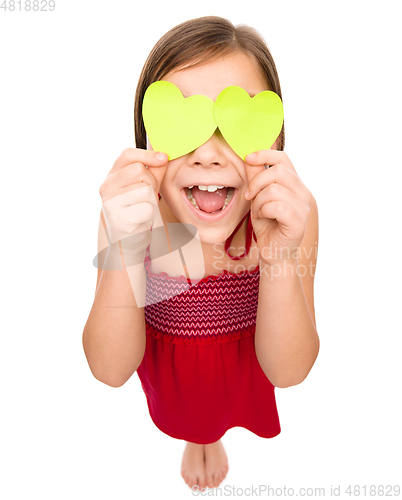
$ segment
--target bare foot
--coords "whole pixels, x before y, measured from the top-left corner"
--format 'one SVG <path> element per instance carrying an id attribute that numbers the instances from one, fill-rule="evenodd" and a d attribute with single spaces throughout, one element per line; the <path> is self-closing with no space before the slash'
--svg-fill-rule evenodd
<path id="1" fill-rule="evenodd" d="M 223 480 L 226 476 L 229 468 L 228 464 L 228 460 L 222 441 L 220 440 L 210 444 L 204 445 L 205 459 L 205 463 L 206 483 L 209 488 L 217 487 Z"/>
<path id="2" fill-rule="evenodd" d="M 198 485 L 200 489 L 206 487 L 205 463 L 204 450 L 204 445 L 188 442 L 187 441 L 183 456 L 181 467 L 181 474 L 185 481 L 191 488 L 195 485 Z"/>

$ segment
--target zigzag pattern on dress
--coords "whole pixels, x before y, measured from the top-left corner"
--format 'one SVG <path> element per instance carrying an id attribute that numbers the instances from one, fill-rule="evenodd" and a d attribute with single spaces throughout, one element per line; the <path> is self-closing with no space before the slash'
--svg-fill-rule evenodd
<path id="1" fill-rule="evenodd" d="M 254 335 L 258 302 L 259 283 L 260 275 L 258 266 L 252 271 L 245 271 L 235 274 L 224 270 L 220 275 L 211 275 L 194 284 L 184 276 L 176 277 L 171 277 L 166 273 L 154 274 L 149 270 L 150 262 L 149 258 L 144 262 L 147 273 L 147 287 L 145 305 L 145 319 L 147 332 L 157 338 L 168 342 L 192 344 L 202 344 L 231 341 L 247 336 Z"/>

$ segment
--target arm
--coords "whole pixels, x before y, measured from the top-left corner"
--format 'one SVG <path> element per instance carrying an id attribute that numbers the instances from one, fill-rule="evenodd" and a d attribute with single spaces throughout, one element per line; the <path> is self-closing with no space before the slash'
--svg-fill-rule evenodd
<path id="1" fill-rule="evenodd" d="M 98 258 L 101 251 L 107 248 L 105 261 L 97 264 L 103 269 L 98 271 L 98 282 L 93 305 L 83 332 L 83 345 L 89 366 L 95 378 L 113 387 L 121 386 L 127 381 L 142 362 L 146 346 L 146 333 L 144 311 L 146 288 L 146 272 L 143 264 L 147 248 L 151 240 L 151 227 L 158 212 L 158 194 L 168 163 L 166 154 L 134 148 L 126 148 L 117 159 L 99 190 L 102 201 L 101 220 L 99 224 L 98 245 Z"/>
<path id="2" fill-rule="evenodd" d="M 256 355 L 261 367 L 268 378 L 274 386 L 282 388 L 298 384 L 304 380 L 313 366 L 319 351 L 319 338 L 316 330 L 315 319 L 313 290 L 314 278 L 317 256 L 318 234 L 318 214 L 316 201 L 313 197 L 306 229 L 296 260 L 289 258 L 284 265 L 271 266 L 260 260 L 260 286 L 255 339 Z"/>
<path id="3" fill-rule="evenodd" d="M 123 266 L 123 270 L 114 270 L 98 269 L 98 280 L 94 302 L 83 332 L 83 346 L 89 366 L 95 378 L 104 383 L 113 387 L 118 387 L 124 384 L 136 370 L 140 364 L 144 355 L 146 342 L 144 312 L 144 307 L 138 307 L 135 298 L 131 282 L 140 283 L 145 289 L 145 282 L 144 269 L 139 266 L 134 266 L 127 269 Z M 98 251 L 102 249 L 102 242 L 108 241 L 102 233 L 98 237 Z M 101 224 L 99 224 L 99 231 L 107 232 L 105 221 L 101 212 Z"/>

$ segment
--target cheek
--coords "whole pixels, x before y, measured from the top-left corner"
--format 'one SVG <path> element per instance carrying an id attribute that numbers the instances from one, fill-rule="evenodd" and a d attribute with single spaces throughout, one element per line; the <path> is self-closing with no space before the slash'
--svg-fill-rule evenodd
<path id="1" fill-rule="evenodd" d="M 173 183 L 173 169 L 171 164 L 169 163 L 164 177 L 160 186 L 159 192 L 166 202 L 170 204 L 175 201 L 175 198 L 177 198 L 177 193 L 174 192 Z"/>
<path id="2" fill-rule="evenodd" d="M 164 184 L 163 181 L 159 189 L 159 193 L 162 197 L 164 200 L 168 200 L 169 196 L 169 192 L 164 186 Z"/>
<path id="3" fill-rule="evenodd" d="M 273 145 L 272 145 L 270 149 L 274 150 L 278 150 L 279 144 L 279 139 L 276 139 L 276 140 Z"/>

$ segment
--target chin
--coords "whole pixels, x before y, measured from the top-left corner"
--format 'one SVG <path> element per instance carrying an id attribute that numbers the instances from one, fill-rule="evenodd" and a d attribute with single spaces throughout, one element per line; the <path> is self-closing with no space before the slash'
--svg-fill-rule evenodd
<path id="1" fill-rule="evenodd" d="M 203 228 L 197 227 L 199 237 L 202 242 L 208 244 L 224 244 L 227 239 L 231 234 L 227 234 L 227 230 L 221 230 L 209 228 Z"/>
<path id="2" fill-rule="evenodd" d="M 176 221 L 193 225 L 197 228 L 200 241 L 206 244 L 224 244 L 249 208 L 250 202 L 246 202 L 247 206 L 239 205 L 241 198 L 238 188 L 236 189 L 230 204 L 224 210 L 226 211 L 213 215 L 201 211 L 190 204 L 184 188 L 179 195 L 172 196 L 172 190 L 160 189 L 160 193 L 169 211 Z M 233 220 L 237 221 L 232 228 Z"/>

